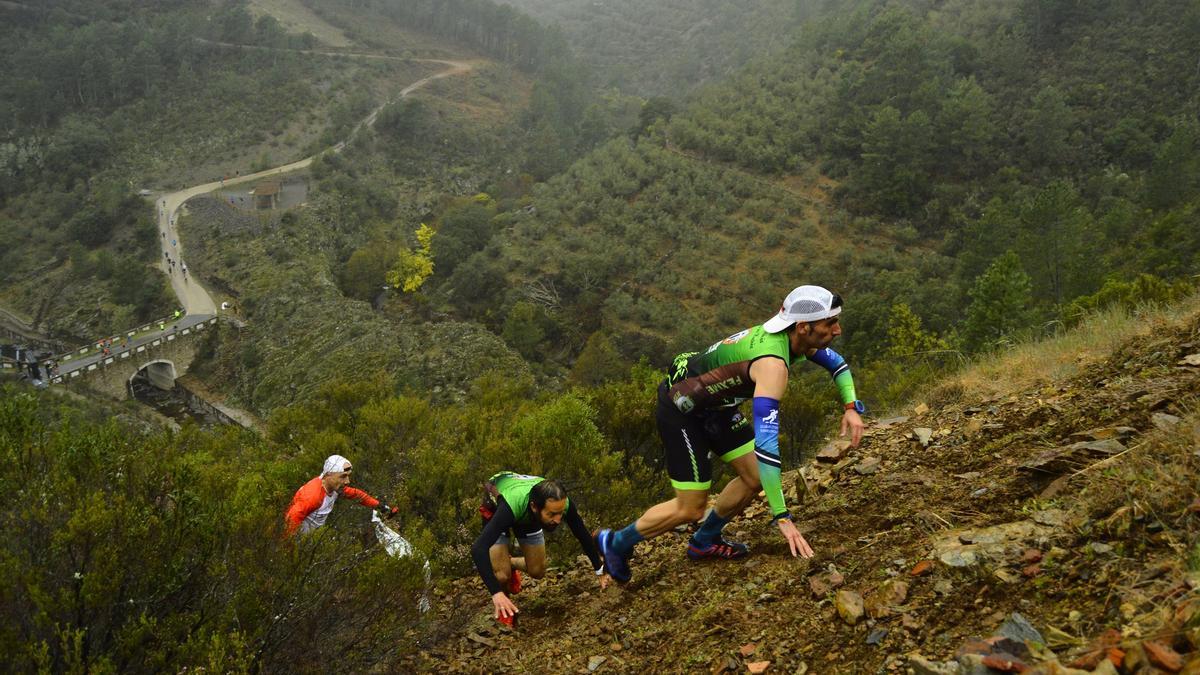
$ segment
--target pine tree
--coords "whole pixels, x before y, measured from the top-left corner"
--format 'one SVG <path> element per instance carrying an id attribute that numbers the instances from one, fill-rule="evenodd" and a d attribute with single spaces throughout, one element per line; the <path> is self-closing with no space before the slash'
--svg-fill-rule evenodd
<path id="1" fill-rule="evenodd" d="M 906 303 L 898 303 L 892 306 L 887 329 L 888 339 L 887 356 L 892 357 L 903 357 L 924 352 L 929 352 L 948 349 L 947 343 L 936 335 L 923 329 L 921 320 Z"/>
<path id="2" fill-rule="evenodd" d="M 996 259 L 983 274 L 978 277 L 969 293 L 972 300 L 967 312 L 964 331 L 964 338 L 967 348 L 974 350 L 985 349 L 993 346 L 1003 338 L 1029 326 L 1033 320 L 1031 284 L 1030 278 L 1022 268 L 1020 260 L 1014 252 L 1009 251 Z"/>

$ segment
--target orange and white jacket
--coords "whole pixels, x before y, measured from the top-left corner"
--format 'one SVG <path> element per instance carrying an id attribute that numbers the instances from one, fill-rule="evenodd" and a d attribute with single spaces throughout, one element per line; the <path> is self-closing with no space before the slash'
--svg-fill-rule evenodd
<path id="1" fill-rule="evenodd" d="M 321 527 L 325 522 L 339 496 L 338 492 L 327 493 L 319 476 L 314 478 L 297 490 L 285 514 L 285 531 L 287 536 L 294 535 L 298 529 L 300 533 L 306 533 Z M 362 490 L 346 486 L 339 495 L 370 508 L 376 508 L 380 502 Z"/>

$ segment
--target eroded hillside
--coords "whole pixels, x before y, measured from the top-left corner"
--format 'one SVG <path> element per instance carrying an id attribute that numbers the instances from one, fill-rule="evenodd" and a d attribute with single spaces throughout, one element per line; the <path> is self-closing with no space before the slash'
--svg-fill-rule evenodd
<path id="1" fill-rule="evenodd" d="M 1200 662 L 1200 557 L 1195 544 L 1200 525 L 1200 420 L 1193 410 L 1200 387 L 1200 315 L 1193 310 L 1182 318 L 1099 320 L 1084 330 L 1117 346 L 1096 355 L 1097 342 L 1073 338 L 1029 348 L 943 383 L 903 415 L 873 420 L 859 449 L 831 443 L 814 461 L 784 477 L 794 514 L 818 555 L 810 561 L 792 560 L 758 504 L 727 529 L 733 538 L 751 543 L 754 554 L 744 562 L 694 565 L 683 556 L 686 533 L 668 534 L 638 548 L 630 585 L 601 591 L 585 567 L 560 560 L 558 569 L 517 596 L 523 617 L 515 634 L 498 628 L 485 613 L 486 598 L 476 579 L 463 579 L 442 602 L 439 636 L 406 665 L 425 670 L 464 672 L 669 672 L 673 671 L 986 673 L 991 672 L 1197 672 Z"/>

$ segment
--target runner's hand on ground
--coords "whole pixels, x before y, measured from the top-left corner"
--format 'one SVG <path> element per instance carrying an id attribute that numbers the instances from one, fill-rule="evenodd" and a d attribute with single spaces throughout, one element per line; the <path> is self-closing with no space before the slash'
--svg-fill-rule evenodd
<path id="1" fill-rule="evenodd" d="M 857 447 L 859 444 L 863 435 L 864 425 L 860 416 L 856 410 L 846 410 L 842 420 L 840 436 L 845 436 L 848 429 L 851 433 L 851 441 L 852 447 Z"/>
<path id="2" fill-rule="evenodd" d="M 604 574 L 599 575 L 599 583 L 601 590 L 605 590 L 609 584 L 611 580 L 610 576 L 606 573 L 602 573 Z"/>
<path id="3" fill-rule="evenodd" d="M 494 614 L 495 618 L 499 619 L 503 617 L 508 617 L 513 616 L 520 611 L 511 600 L 502 592 L 498 592 L 492 596 L 495 611 Z"/>
<path id="4" fill-rule="evenodd" d="M 782 518 L 776 521 L 783 536 L 788 542 L 791 552 L 794 557 L 798 555 L 803 558 L 812 558 L 814 553 L 811 547 L 797 529 L 794 524 L 790 519 Z"/>

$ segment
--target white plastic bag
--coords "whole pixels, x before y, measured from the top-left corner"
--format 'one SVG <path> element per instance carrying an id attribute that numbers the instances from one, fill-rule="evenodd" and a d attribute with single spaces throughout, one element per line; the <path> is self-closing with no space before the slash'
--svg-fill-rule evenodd
<path id="1" fill-rule="evenodd" d="M 385 524 L 377 512 L 372 511 L 372 522 L 374 526 L 376 537 L 383 546 L 388 555 L 394 558 L 402 558 L 411 556 L 415 553 L 412 545 L 404 538 Z M 431 567 L 427 559 L 423 564 L 424 582 L 424 589 L 421 597 L 418 602 L 419 609 L 422 613 L 427 612 L 430 608 Z"/>

